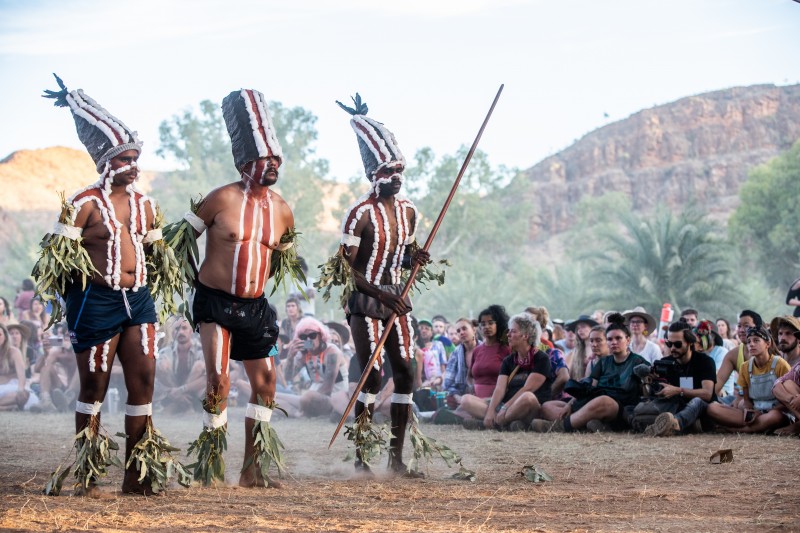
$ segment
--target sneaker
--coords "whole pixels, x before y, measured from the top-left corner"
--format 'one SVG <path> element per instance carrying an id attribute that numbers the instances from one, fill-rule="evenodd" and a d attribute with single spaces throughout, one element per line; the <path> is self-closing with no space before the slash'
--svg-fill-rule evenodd
<path id="1" fill-rule="evenodd" d="M 555 432 L 565 432 L 563 420 L 552 421 L 541 419 L 534 419 L 530 425 L 530 430 L 536 432 L 542 433 Z"/>
<path id="2" fill-rule="evenodd" d="M 586 427 L 587 431 L 594 433 L 599 432 L 601 433 L 610 431 L 611 429 L 609 425 L 598 419 L 593 419 L 587 422 Z"/>
<path id="3" fill-rule="evenodd" d="M 652 424 L 645 429 L 645 435 L 650 437 L 667 436 L 680 432 L 680 426 L 678 421 L 672 413 L 666 412 L 658 415 Z"/>
<path id="4" fill-rule="evenodd" d="M 463 420 L 462 425 L 465 429 L 470 430 L 481 430 L 486 429 L 484 425 L 483 420 L 472 418 L 468 418 Z"/>

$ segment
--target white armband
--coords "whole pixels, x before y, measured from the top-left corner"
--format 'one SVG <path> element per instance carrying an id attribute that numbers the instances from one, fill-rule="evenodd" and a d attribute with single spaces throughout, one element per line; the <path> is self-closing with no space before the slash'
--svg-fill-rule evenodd
<path id="1" fill-rule="evenodd" d="M 82 234 L 83 229 L 75 226 L 62 224 L 57 222 L 54 226 L 52 232 L 53 235 L 61 235 L 72 240 L 76 240 L 80 238 Z"/>
<path id="2" fill-rule="evenodd" d="M 410 234 L 406 239 L 404 243 L 407 246 L 413 244 L 416 240 L 415 236 L 414 234 Z"/>
<path id="3" fill-rule="evenodd" d="M 190 223 L 195 230 L 201 235 L 207 228 L 207 227 L 202 219 L 193 213 L 189 212 L 186 212 L 183 218 Z"/>
<path id="4" fill-rule="evenodd" d="M 362 238 L 355 236 L 348 233 L 344 233 L 340 242 L 346 246 L 354 246 L 358 247 L 360 244 Z"/>
<path id="5" fill-rule="evenodd" d="M 287 243 L 280 243 L 275 246 L 274 249 L 278 251 L 285 251 L 291 248 L 294 244 L 293 242 L 289 242 Z"/>
<path id="6" fill-rule="evenodd" d="M 143 244 L 149 244 L 163 239 L 162 228 L 156 228 L 147 232 L 143 240 Z"/>

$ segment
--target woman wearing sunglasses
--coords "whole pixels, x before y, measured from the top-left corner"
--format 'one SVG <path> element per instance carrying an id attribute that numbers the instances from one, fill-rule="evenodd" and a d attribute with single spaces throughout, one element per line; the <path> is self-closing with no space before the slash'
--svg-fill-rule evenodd
<path id="1" fill-rule="evenodd" d="M 297 376 L 303 379 L 301 387 L 306 389 L 299 395 L 278 394 L 276 401 L 293 416 L 305 415 L 310 417 L 328 415 L 332 410 L 331 393 L 347 390 L 348 380 L 348 367 L 347 362 L 340 349 L 331 342 L 328 328 L 314 317 L 305 317 L 298 322 L 295 330 L 294 337 L 288 346 L 289 357 L 287 359 L 284 371 L 286 380 L 293 381 Z"/>

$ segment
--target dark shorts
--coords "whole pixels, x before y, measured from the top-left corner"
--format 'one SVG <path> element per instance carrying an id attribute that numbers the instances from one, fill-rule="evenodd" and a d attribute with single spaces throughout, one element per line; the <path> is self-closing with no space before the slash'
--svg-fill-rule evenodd
<path id="1" fill-rule="evenodd" d="M 192 314 L 195 324 L 206 323 L 217 324 L 231 333 L 231 358 L 238 361 L 260 359 L 273 356 L 272 350 L 277 341 L 279 330 L 277 323 L 277 316 L 264 296 L 257 298 L 241 298 L 220 290 L 213 289 L 196 282 Z"/>
<path id="2" fill-rule="evenodd" d="M 144 324 L 155 324 L 157 320 L 154 303 L 147 286 L 140 287 L 136 292 L 131 290 L 123 291 L 96 284 L 88 284 L 84 292 L 79 283 L 75 283 L 68 289 L 66 300 L 68 328 L 74 351 L 80 353 L 105 342 L 117 335 L 127 328 Z M 130 317 L 126 307 L 125 298 L 130 306 Z"/>

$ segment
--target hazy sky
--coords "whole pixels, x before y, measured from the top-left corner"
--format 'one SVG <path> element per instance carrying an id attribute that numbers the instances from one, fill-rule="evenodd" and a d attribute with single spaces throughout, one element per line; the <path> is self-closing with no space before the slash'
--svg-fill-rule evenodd
<path id="1" fill-rule="evenodd" d="M 359 91 L 370 107 L 370 115 L 394 131 L 407 159 L 420 147 L 431 146 L 439 156 L 471 142 L 500 83 L 507 86 L 481 144 L 494 164 L 528 167 L 598 127 L 648 107 L 706 91 L 758 83 L 791 84 L 800 82 L 800 3 L 792 0 L 424 0 L 210 1 L 18 1 L 0 0 L 0 76 L 2 80 L 0 158 L 17 149 L 63 145 L 81 148 L 69 112 L 39 97 L 44 88 L 57 88 L 50 72 L 58 73 L 70 89 L 81 88 L 134 129 L 145 143 L 142 166 L 150 169 L 170 166 L 156 156 L 159 122 L 205 98 L 220 102 L 229 91 L 243 87 L 260 89 L 268 99 L 307 108 L 319 117 L 317 153 L 331 162 L 332 177 L 345 178 L 363 171 L 348 116 L 333 103 Z"/>

